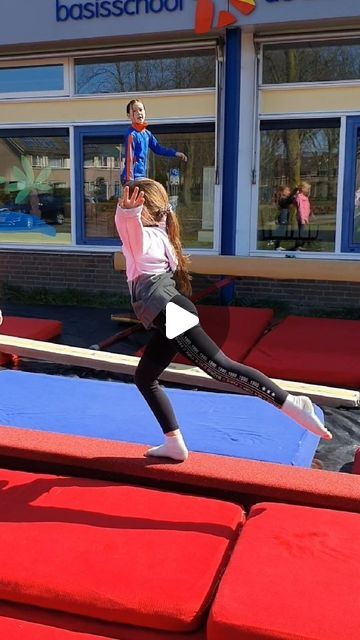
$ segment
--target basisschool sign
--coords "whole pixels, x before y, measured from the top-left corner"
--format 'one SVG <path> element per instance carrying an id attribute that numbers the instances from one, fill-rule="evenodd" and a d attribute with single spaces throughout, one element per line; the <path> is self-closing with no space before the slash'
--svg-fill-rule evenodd
<path id="1" fill-rule="evenodd" d="M 57 22 L 65 22 L 69 20 L 90 20 L 98 18 L 117 18 L 125 15 L 130 16 L 134 16 L 151 13 L 158 14 L 165 11 L 170 13 L 183 11 L 183 0 L 101 0 L 81 2 L 67 3 L 62 0 L 56 0 L 56 18 Z"/>
<path id="2" fill-rule="evenodd" d="M 341 21 L 360 18 L 360 0 L 282 0 L 67 0 L 1 0 L 0 41 L 0 49 L 10 46 L 63 41 L 114 38 L 131 39 L 132 36 L 156 36 L 169 33 L 212 34 L 230 27 L 254 26 L 256 30 L 266 25 L 287 25 L 297 27 L 317 24 L 323 28 L 324 21 L 337 24 Z"/>

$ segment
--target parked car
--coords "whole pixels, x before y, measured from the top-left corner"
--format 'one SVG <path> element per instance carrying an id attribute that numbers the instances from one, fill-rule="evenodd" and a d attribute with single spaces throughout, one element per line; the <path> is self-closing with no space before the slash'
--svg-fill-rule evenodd
<path id="1" fill-rule="evenodd" d="M 55 235 L 56 233 L 55 229 L 51 227 L 43 220 L 37 216 L 32 215 L 24 211 L 14 211 L 7 208 L 0 208 L 0 232 L 6 230 L 10 231 L 27 230 L 35 230 L 50 235 Z"/>
<path id="2" fill-rule="evenodd" d="M 49 194 L 39 194 L 39 207 L 41 211 L 41 218 L 50 224 L 56 224 L 60 225 L 64 224 L 65 220 L 65 204 L 63 198 Z"/>
<path id="3" fill-rule="evenodd" d="M 65 221 L 65 204 L 63 198 L 45 193 L 37 196 L 39 204 L 38 204 L 41 214 L 41 219 L 50 224 L 62 225 Z M 30 200 L 28 197 L 22 204 L 6 203 L 7 208 L 11 211 L 28 214 L 31 215 L 31 207 Z"/>

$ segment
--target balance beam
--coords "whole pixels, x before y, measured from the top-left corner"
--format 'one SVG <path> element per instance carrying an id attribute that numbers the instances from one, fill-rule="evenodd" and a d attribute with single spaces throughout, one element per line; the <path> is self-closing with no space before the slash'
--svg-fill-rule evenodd
<path id="1" fill-rule="evenodd" d="M 220 499 L 238 502 L 247 508 L 261 501 L 274 501 L 360 513 L 360 487 L 359 476 L 346 473 L 303 468 L 215 455 L 192 452 L 187 461 L 180 464 L 170 464 L 165 460 L 150 464 L 144 453 L 147 447 L 136 444 L 53 433 L 0 426 L 0 458 L 4 467 L 44 473 L 92 477 L 158 488 L 162 490 L 211 496 Z"/>
<path id="2" fill-rule="evenodd" d="M 306 259 L 294 256 L 290 258 L 249 257 L 193 254 L 190 258 L 190 271 L 195 274 L 208 275 L 225 275 L 235 277 L 255 277 L 280 280 L 310 280 L 352 282 L 360 282 L 360 271 L 358 261 L 350 260 L 338 260 Z M 114 270 L 119 271 L 125 271 L 125 260 L 122 252 L 115 252 L 114 257 Z"/>
<path id="3" fill-rule="evenodd" d="M 16 355 L 22 357 L 64 365 L 84 367 L 96 370 L 104 370 L 109 372 L 133 375 L 139 361 L 139 357 L 112 353 L 70 346 L 13 337 L 0 334 L 0 352 Z M 274 382 L 287 391 L 294 394 L 305 394 L 321 405 L 337 407 L 355 407 L 360 406 L 360 392 L 353 390 L 341 389 L 318 385 L 273 379 Z M 230 386 L 213 379 L 197 367 L 173 363 L 161 374 L 161 379 L 164 381 L 191 386 L 224 391 L 229 393 L 233 390 Z"/>

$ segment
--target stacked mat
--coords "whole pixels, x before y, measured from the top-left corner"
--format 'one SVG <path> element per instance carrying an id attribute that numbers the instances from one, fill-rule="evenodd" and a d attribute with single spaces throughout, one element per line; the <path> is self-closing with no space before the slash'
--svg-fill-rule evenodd
<path id="1" fill-rule="evenodd" d="M 360 514 L 283 503 L 259 502 L 248 513 L 234 502 L 141 487 L 87 479 L 45 475 L 0 469 L 0 637 L 6 640 L 188 640 L 337 640 L 358 640 L 360 623 L 360 583 L 359 560 Z"/>
<path id="2" fill-rule="evenodd" d="M 303 382 L 356 389 L 360 387 L 360 321 L 289 316 L 280 323 L 271 331 L 262 337 L 252 349 L 243 362 L 249 366 L 257 368 L 272 377 Z"/>
<path id="3" fill-rule="evenodd" d="M 0 508 L 0 600 L 42 609 L 34 611 L 36 624 L 28 620 L 24 628 L 21 618 L 30 614 L 20 606 L 13 609 L 14 620 L 8 607 L 0 603 L 0 637 L 6 640 L 39 640 L 37 625 L 52 624 L 46 637 L 50 640 L 77 638 L 83 640 L 82 633 L 98 634 L 107 638 L 136 638 L 167 639 L 171 637 L 197 639 L 208 606 L 226 564 L 229 552 L 244 521 L 244 511 L 240 506 L 227 502 L 99 481 L 0 470 L 1 503 Z M 49 635 L 53 627 L 59 627 L 55 635 Z M 69 625 L 74 632 L 67 635 Z"/>
<path id="4" fill-rule="evenodd" d="M 0 327 L 0 333 L 5 335 L 36 340 L 42 340 L 47 341 L 55 338 L 61 334 L 63 325 L 60 321 L 54 320 L 31 318 L 26 318 L 10 316 L 5 316 L 2 324 Z M 11 356 L 0 352 L 0 366 L 4 365 L 11 360 Z"/>

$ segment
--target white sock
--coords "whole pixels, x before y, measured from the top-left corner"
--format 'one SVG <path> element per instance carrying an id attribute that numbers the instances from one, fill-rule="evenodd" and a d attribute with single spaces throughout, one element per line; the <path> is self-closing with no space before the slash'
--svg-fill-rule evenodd
<path id="1" fill-rule="evenodd" d="M 322 438 L 328 440 L 332 439 L 332 434 L 329 432 L 315 413 L 313 404 L 309 398 L 305 396 L 295 396 L 289 394 L 280 410 L 294 420 L 305 429 Z"/>
<path id="2" fill-rule="evenodd" d="M 154 447 L 148 450 L 145 455 L 151 457 L 151 456 L 158 457 L 166 457 L 171 458 L 178 461 L 183 461 L 187 459 L 188 455 L 188 450 L 184 441 L 182 435 L 179 430 L 175 435 L 169 435 L 165 434 L 165 440 L 164 444 L 156 447 Z"/>

